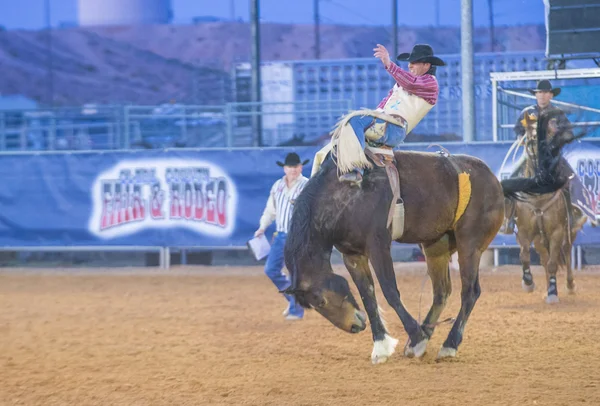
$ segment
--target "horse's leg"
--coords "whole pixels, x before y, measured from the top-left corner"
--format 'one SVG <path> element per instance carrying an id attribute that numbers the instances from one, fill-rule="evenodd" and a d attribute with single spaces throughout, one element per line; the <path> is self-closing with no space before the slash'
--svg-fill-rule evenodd
<path id="1" fill-rule="evenodd" d="M 522 287 L 524 291 L 529 292 L 533 292 L 535 288 L 535 284 L 533 278 L 530 268 L 531 255 L 530 248 L 531 244 L 531 240 L 525 237 L 525 233 L 521 232 L 517 232 L 517 240 L 520 246 L 520 261 L 522 265 Z"/>
<path id="2" fill-rule="evenodd" d="M 398 289 L 390 251 L 391 245 L 391 236 L 385 228 L 382 232 L 374 234 L 368 241 L 368 246 L 369 258 L 373 266 L 376 275 L 385 298 L 388 303 L 397 313 L 409 337 L 411 345 L 406 350 L 404 355 L 411 356 L 421 357 L 425 352 L 428 339 L 426 334 L 422 330 L 418 323 L 407 310 L 402 303 Z"/>
<path id="3" fill-rule="evenodd" d="M 463 236 L 463 240 L 468 242 L 461 241 L 460 236 L 457 236 L 457 243 L 461 280 L 462 284 L 461 293 L 461 308 L 448 336 L 438 354 L 438 359 L 449 357 L 455 357 L 458 347 L 462 341 L 464 329 L 475 304 L 481 293 L 481 289 L 479 281 L 479 267 L 481 255 L 481 251 L 470 242 L 468 237 Z"/>
<path id="4" fill-rule="evenodd" d="M 556 270 L 558 266 L 557 257 L 553 266 L 552 261 L 553 263 L 551 255 L 553 254 L 552 250 L 553 248 L 551 244 L 547 245 L 544 243 L 549 236 L 547 234 L 544 238 L 537 236 L 534 240 L 534 245 L 536 250 L 540 256 L 540 263 L 545 269 L 547 285 L 547 292 L 546 303 L 553 303 L 558 302 L 556 283 Z M 554 278 L 552 278 L 551 269 L 554 265 Z M 551 285 L 553 285 L 552 293 L 551 290 Z"/>
<path id="5" fill-rule="evenodd" d="M 563 245 L 562 250 L 563 257 L 567 271 L 567 289 L 569 294 L 575 294 L 575 287 L 573 271 L 572 266 L 572 253 L 573 241 L 575 241 L 578 229 L 582 227 L 586 220 L 586 216 L 581 213 L 583 217 L 583 222 L 569 228 L 569 223 L 567 223 L 566 230 L 566 236 L 565 241 Z M 570 196 L 571 194 L 567 192 L 566 197 Z M 575 208 L 579 211 L 579 209 L 571 205 L 571 206 Z M 567 203 L 567 207 L 569 206 Z"/>
<path id="6" fill-rule="evenodd" d="M 563 255 L 567 272 L 567 288 L 569 294 L 575 294 L 575 287 L 573 271 L 571 262 L 572 260 L 572 244 L 566 242 L 563 247 Z"/>
<path id="7" fill-rule="evenodd" d="M 375 288 L 367 257 L 362 255 L 355 255 L 349 256 L 343 255 L 344 263 L 350 274 L 358 289 L 370 321 L 374 344 L 371 356 L 372 363 L 376 364 L 384 362 L 394 353 L 398 340 L 388 335 L 383 321 L 380 314 L 375 294 Z"/>
<path id="8" fill-rule="evenodd" d="M 448 236 L 444 236 L 442 239 L 424 249 L 427 265 L 428 273 L 432 281 L 433 295 L 433 301 L 429 311 L 421 326 L 426 335 L 430 338 L 433 334 L 437 322 L 446 305 L 447 299 L 450 295 L 452 289 L 448 261 L 451 255 L 451 250 Z"/>
<path id="9" fill-rule="evenodd" d="M 549 252 L 549 259 L 547 264 L 548 280 L 548 285 L 546 303 L 550 304 L 559 302 L 558 295 L 556 274 L 557 276 L 558 266 L 564 243 L 564 235 L 559 229 L 558 231 L 550 235 Z"/>

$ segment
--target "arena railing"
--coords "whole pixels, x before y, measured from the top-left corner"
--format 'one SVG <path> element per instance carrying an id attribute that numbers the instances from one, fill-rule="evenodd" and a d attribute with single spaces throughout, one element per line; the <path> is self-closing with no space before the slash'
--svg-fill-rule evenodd
<path id="1" fill-rule="evenodd" d="M 257 103 L 249 102 L 231 103 L 220 106 L 210 106 L 167 104 L 151 106 L 137 105 L 113 106 L 82 106 L 78 108 L 56 108 L 52 109 L 0 111 L 0 151 L 63 150 L 96 150 L 186 148 L 222 148 L 262 146 L 274 146 L 296 141 L 300 144 L 327 134 L 341 116 L 350 110 L 351 100 L 323 100 L 313 101 Z"/>

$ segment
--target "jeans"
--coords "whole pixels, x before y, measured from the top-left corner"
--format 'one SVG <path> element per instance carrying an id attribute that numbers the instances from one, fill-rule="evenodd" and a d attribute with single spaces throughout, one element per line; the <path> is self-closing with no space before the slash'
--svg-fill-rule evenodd
<path id="1" fill-rule="evenodd" d="M 403 142 L 406 137 L 406 129 L 391 123 L 387 123 L 386 129 L 383 136 L 376 140 L 371 140 L 373 143 L 382 144 L 395 149 Z M 374 120 L 378 123 L 385 123 L 385 121 L 378 118 L 374 118 L 370 116 L 355 116 L 350 119 L 349 122 L 353 129 L 363 149 L 365 148 L 365 130 Z"/>
<path id="2" fill-rule="evenodd" d="M 278 232 L 275 236 L 265 266 L 265 273 L 271 280 L 280 292 L 290 286 L 291 284 L 289 277 L 282 272 L 284 264 L 284 248 L 287 236 L 287 233 Z M 304 312 L 304 308 L 297 303 L 294 296 L 285 294 L 285 296 L 289 303 L 289 314 L 294 316 L 303 317 Z"/>

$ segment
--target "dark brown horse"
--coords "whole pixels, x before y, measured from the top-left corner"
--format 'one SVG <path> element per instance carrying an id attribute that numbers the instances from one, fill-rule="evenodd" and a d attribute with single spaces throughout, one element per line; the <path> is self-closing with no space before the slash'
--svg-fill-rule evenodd
<path id="1" fill-rule="evenodd" d="M 451 291 L 449 266 L 450 255 L 458 251 L 461 285 L 461 307 L 451 330 L 438 354 L 438 358 L 454 357 L 461 342 L 467 321 L 480 294 L 479 273 L 480 258 L 498 231 L 504 215 L 504 197 L 500 182 L 485 163 L 472 156 L 414 152 L 394 152 L 405 210 L 404 232 L 398 242 L 420 244 L 426 257 L 428 272 L 432 282 L 434 298 L 428 314 L 420 325 L 403 305 L 397 285 L 391 254 L 392 235 L 387 221 L 393 194 L 384 168 L 375 166 L 366 172 L 360 187 L 339 182 L 336 165 L 329 154 L 318 171 L 309 181 L 296 202 L 284 255 L 287 268 L 292 275 L 292 285 L 286 292 L 294 295 L 302 306 L 314 309 L 337 327 L 347 332 L 358 333 L 366 328 L 366 318 L 353 296 L 346 278 L 333 273 L 330 258 L 333 246 L 341 252 L 346 266 L 359 291 L 370 322 L 374 343 L 371 359 L 373 363 L 383 362 L 394 353 L 397 340 L 389 336 L 380 316 L 376 299 L 373 279 L 369 266 L 370 261 L 387 302 L 397 313 L 411 341 L 404 352 L 406 356 L 422 357 Z M 459 189 L 459 172 L 469 180 L 470 190 Z M 457 220 L 457 211 L 464 210 Z"/>
<path id="2" fill-rule="evenodd" d="M 568 293 L 573 293 L 575 288 L 573 273 L 571 263 L 571 250 L 578 231 L 582 228 L 588 218 L 575 207 L 573 219 L 569 214 L 567 197 L 564 190 L 570 186 L 567 182 L 563 187 L 554 192 L 543 194 L 519 194 L 514 204 L 509 204 L 505 207 L 510 211 L 514 210 L 517 228 L 516 237 L 520 247 L 520 259 L 522 266 L 522 287 L 527 292 L 533 292 L 535 285 L 530 269 L 530 250 L 532 243 L 539 255 L 546 272 L 547 292 L 546 303 L 555 303 L 559 302 L 556 275 L 560 265 L 566 268 Z M 538 156 L 537 121 L 534 117 L 530 117 L 526 114 L 524 119 L 526 131 L 524 138 L 526 155 L 524 170 L 524 176 L 529 178 L 534 177 L 536 157 Z M 548 116 L 546 135 L 547 141 L 552 142 L 554 137 L 568 136 L 568 132 L 560 130 L 554 117 Z"/>

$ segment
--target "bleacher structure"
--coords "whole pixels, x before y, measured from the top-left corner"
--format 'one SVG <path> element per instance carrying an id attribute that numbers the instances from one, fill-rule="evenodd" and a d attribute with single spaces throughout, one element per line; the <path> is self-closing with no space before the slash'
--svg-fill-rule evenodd
<path id="1" fill-rule="evenodd" d="M 394 83 L 377 58 L 356 58 L 354 59 L 331 60 L 290 61 L 265 63 L 261 71 L 264 102 L 330 102 L 347 100 L 353 110 L 363 107 L 374 108 L 385 97 Z M 545 69 L 547 64 L 543 52 L 535 52 L 505 53 L 483 53 L 475 54 L 474 67 L 475 76 L 474 80 L 476 101 L 476 132 L 478 141 L 493 140 L 492 110 L 493 100 L 490 72 L 506 72 L 537 71 Z M 461 83 L 461 59 L 460 54 L 439 55 L 448 65 L 437 69 L 437 76 L 440 88 L 438 103 L 413 131 L 416 134 L 442 137 L 451 140 L 461 139 L 462 130 Z M 309 139 L 317 137 L 328 130 L 335 121 L 332 117 L 314 115 L 310 116 L 302 115 L 295 120 L 296 131 L 299 137 Z M 250 64 L 239 64 L 233 72 L 236 91 L 236 102 L 246 102 L 250 100 Z"/>

